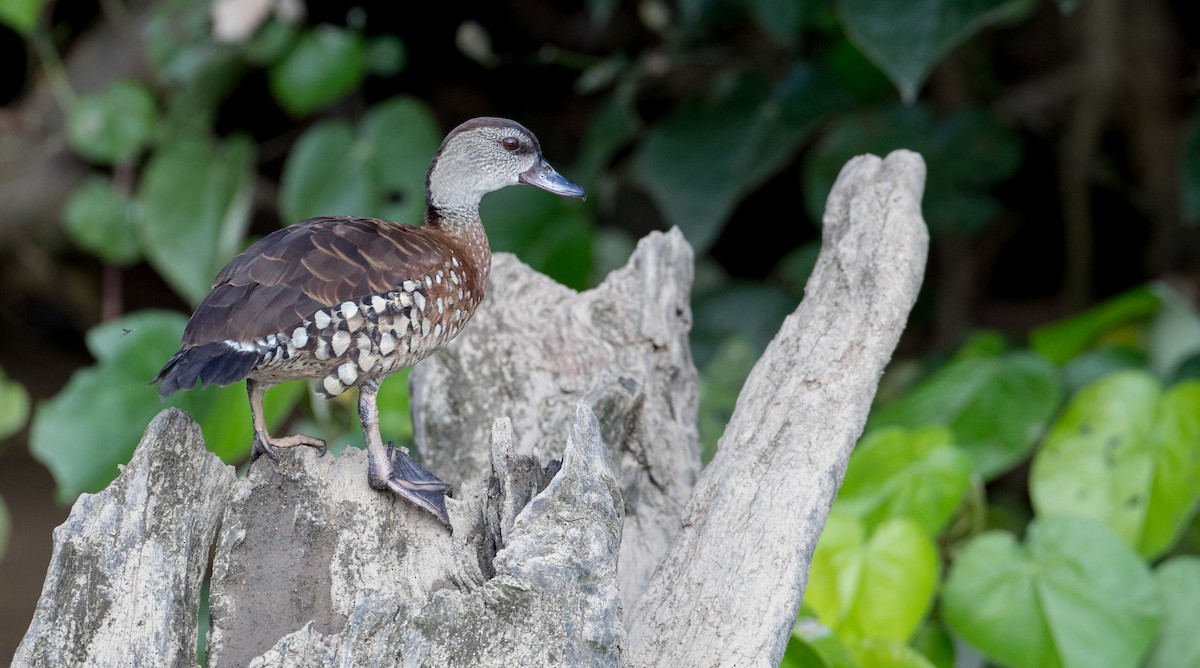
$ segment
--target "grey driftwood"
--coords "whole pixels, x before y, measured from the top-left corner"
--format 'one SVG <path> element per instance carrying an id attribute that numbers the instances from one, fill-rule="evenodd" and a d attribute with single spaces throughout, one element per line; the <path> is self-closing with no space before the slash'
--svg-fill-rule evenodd
<path id="1" fill-rule="evenodd" d="M 195 666 L 201 584 L 210 568 L 208 663 L 214 666 L 771 666 L 780 660 L 805 588 L 812 553 L 875 392 L 922 282 L 928 238 L 919 207 L 926 171 L 919 155 L 899 150 L 885 159 L 863 156 L 847 163 L 827 201 L 822 249 L 802 303 L 789 317 L 749 376 L 712 464 L 700 471 L 696 427 L 696 375 L 687 343 L 693 255 L 677 230 L 644 238 L 628 263 L 595 289 L 578 294 L 543 277 L 508 255 L 496 256 L 490 295 L 464 333 L 443 352 L 419 365 L 411 377 L 416 449 L 432 471 L 456 485 L 450 507 L 453 535 L 403 502 L 363 485 L 364 452 L 320 457 L 306 447 L 255 463 L 243 479 L 204 449 L 199 429 L 183 412 L 168 408 L 150 424 L 131 462 L 104 492 L 82 496 L 54 537 L 53 557 L 34 619 L 13 660 L 16 666 L 94 665 Z"/>

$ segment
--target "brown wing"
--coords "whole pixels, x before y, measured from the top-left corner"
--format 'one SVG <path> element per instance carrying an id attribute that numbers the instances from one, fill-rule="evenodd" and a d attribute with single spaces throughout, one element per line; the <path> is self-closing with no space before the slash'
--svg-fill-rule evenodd
<path id="1" fill-rule="evenodd" d="M 451 251 L 444 239 L 428 229 L 366 218 L 322 217 L 303 221 L 268 235 L 234 258 L 215 279 L 212 291 L 198 307 L 187 325 L 182 343 L 185 348 L 222 340 L 249 341 L 293 328 L 320 309 L 396 289 L 406 280 L 417 279 L 436 271 Z"/>

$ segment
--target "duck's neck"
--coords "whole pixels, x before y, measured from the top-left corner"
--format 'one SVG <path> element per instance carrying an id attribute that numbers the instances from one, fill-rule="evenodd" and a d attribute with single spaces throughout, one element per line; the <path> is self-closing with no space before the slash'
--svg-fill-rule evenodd
<path id="1" fill-rule="evenodd" d="M 424 226 L 436 230 L 453 238 L 454 244 L 463 255 L 462 260 L 466 265 L 477 295 L 481 299 L 487 287 L 491 261 L 491 248 L 478 209 L 478 201 L 471 206 L 451 207 L 443 203 L 440 207 L 432 197 L 427 197 L 427 207 Z"/>

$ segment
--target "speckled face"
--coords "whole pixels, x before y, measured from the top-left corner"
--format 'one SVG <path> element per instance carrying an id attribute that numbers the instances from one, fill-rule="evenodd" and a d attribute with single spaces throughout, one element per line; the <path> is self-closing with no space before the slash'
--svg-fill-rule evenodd
<path id="1" fill-rule="evenodd" d="M 466 277 L 466 265 L 453 255 L 435 273 L 405 281 L 395 290 L 319 310 L 295 328 L 272 335 L 254 343 L 261 356 L 249 377 L 274 383 L 300 376 L 319 378 L 318 390 L 328 397 L 337 396 L 371 378 L 380 378 L 413 364 L 443 347 L 459 333 L 483 298 L 482 290 Z M 249 344 L 236 344 L 244 350 Z"/>

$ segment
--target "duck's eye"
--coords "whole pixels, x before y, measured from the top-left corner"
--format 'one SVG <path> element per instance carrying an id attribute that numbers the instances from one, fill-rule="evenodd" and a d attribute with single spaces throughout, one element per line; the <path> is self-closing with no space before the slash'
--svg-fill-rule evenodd
<path id="1" fill-rule="evenodd" d="M 520 146 L 520 142 L 517 138 L 509 136 L 511 137 L 506 137 L 501 140 L 501 144 L 505 150 L 512 152 L 517 150 Z"/>

